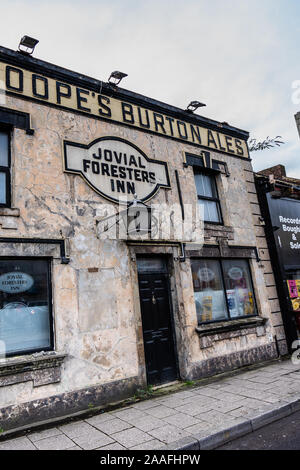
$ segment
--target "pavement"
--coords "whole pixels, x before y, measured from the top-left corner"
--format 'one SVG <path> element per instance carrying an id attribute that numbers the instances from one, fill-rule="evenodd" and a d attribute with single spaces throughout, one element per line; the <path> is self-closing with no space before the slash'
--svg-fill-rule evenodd
<path id="1" fill-rule="evenodd" d="M 98 413 L 93 416 L 59 425 L 50 425 L 47 429 L 32 431 L 20 437 L 9 438 L 0 441 L 0 450 L 126 450 L 197 450 L 214 449 L 239 437 L 244 436 L 266 425 L 300 410 L 300 364 L 293 364 L 291 360 L 282 360 L 259 368 L 240 371 L 239 373 L 196 385 L 187 384 L 178 391 L 153 397 L 149 399 L 132 403 L 128 406 Z"/>

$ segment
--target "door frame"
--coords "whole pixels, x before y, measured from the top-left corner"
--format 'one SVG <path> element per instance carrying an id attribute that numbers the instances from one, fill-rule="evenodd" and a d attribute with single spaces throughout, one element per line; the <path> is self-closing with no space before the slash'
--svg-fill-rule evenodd
<path id="1" fill-rule="evenodd" d="M 180 368 L 179 365 L 178 352 L 176 332 L 174 315 L 173 300 L 171 291 L 170 280 L 170 266 L 172 255 L 168 253 L 158 253 L 154 252 L 150 253 L 142 253 L 140 252 L 135 254 L 135 266 L 137 278 L 137 290 L 139 309 L 139 318 L 141 326 L 141 333 L 143 348 L 143 362 L 144 376 L 146 384 L 148 385 L 145 352 L 143 333 L 142 317 L 141 306 L 141 302 L 139 290 L 139 274 L 136 262 L 137 258 L 162 258 L 165 262 L 166 268 L 166 272 L 152 271 L 147 272 L 147 274 L 161 274 L 166 276 L 167 290 L 167 296 L 169 304 L 171 331 L 173 343 L 174 353 L 174 363 L 176 371 L 177 378 L 174 380 L 181 380 Z"/>

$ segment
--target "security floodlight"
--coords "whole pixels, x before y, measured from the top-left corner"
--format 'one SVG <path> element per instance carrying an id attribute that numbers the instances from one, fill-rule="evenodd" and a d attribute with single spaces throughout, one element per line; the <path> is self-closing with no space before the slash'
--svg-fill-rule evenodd
<path id="1" fill-rule="evenodd" d="M 122 79 L 128 76 L 128 74 L 119 71 L 116 71 L 112 72 L 108 80 L 108 82 L 114 85 L 118 85 Z"/>
<path id="2" fill-rule="evenodd" d="M 33 38 L 29 36 L 25 35 L 26 36 L 23 36 L 19 44 L 18 49 L 21 52 L 30 55 L 32 54 L 35 48 L 39 41 L 39 40 Z"/>
<path id="3" fill-rule="evenodd" d="M 190 112 L 194 112 L 197 108 L 206 106 L 207 105 L 198 101 L 191 101 L 186 110 L 186 111 Z"/>

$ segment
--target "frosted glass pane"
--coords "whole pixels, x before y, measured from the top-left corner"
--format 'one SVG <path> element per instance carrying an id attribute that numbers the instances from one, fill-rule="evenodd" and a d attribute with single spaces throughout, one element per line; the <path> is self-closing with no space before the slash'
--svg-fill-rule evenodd
<path id="1" fill-rule="evenodd" d="M 30 260 L 11 259 L 0 261 L 0 341 L 5 350 L 5 354 L 15 354 L 44 349 L 50 347 L 50 310 L 49 293 L 48 262 L 44 260 Z"/>
<path id="2" fill-rule="evenodd" d="M 0 166 L 8 166 L 8 136 L 6 133 L 0 132 Z"/>
<path id="3" fill-rule="evenodd" d="M 48 347 L 50 346 L 49 337 L 49 313 L 48 306 L 35 306 L 29 307 L 22 302 L 14 302 L 6 305 L 6 307 L 0 310 L 0 320 L 1 324 L 0 331 L 1 339 L 5 344 L 6 353 L 38 349 Z"/>
<path id="4" fill-rule="evenodd" d="M 0 173 L 0 204 L 5 204 L 6 202 L 6 174 L 4 173 Z"/>

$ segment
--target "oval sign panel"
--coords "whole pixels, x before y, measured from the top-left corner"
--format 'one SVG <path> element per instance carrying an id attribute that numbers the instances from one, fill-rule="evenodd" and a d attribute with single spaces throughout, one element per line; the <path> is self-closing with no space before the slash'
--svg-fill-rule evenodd
<path id="1" fill-rule="evenodd" d="M 131 143 L 123 139 L 115 137 L 102 137 L 92 142 L 88 145 L 79 144 L 74 142 L 64 141 L 64 171 L 81 175 L 84 179 L 97 193 L 113 202 L 133 202 L 135 193 L 140 201 L 145 201 L 153 197 L 160 187 L 170 188 L 170 183 L 167 163 L 162 161 L 151 159 L 146 156 L 143 151 Z"/>
<path id="2" fill-rule="evenodd" d="M 32 287 L 34 283 L 34 279 L 28 274 L 17 271 L 15 272 L 9 272 L 4 274 L 0 276 L 0 291 L 8 293 L 15 293 L 24 292 L 28 290 Z"/>

